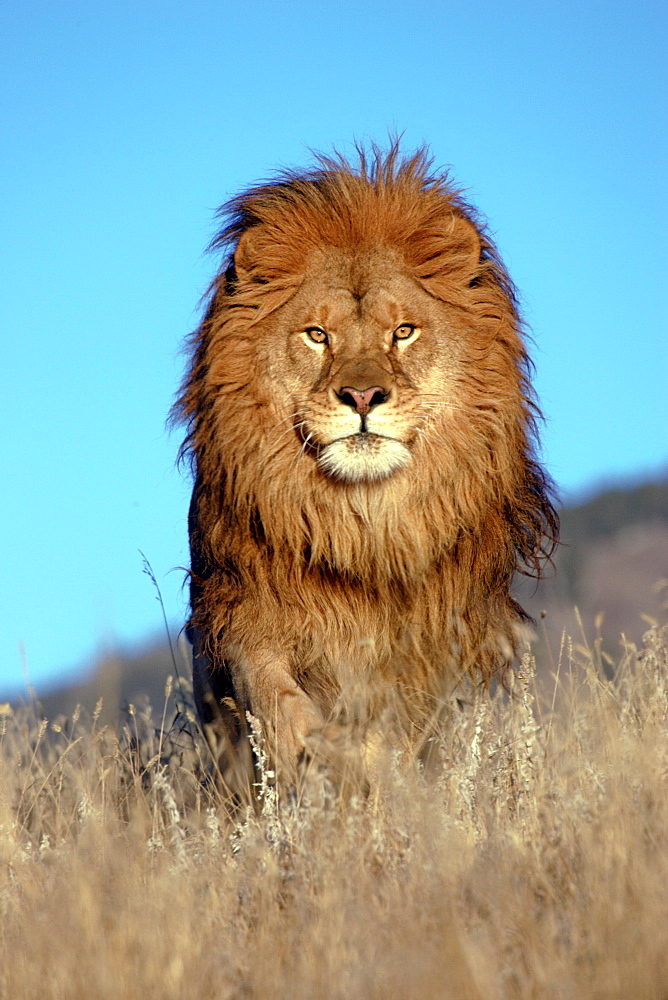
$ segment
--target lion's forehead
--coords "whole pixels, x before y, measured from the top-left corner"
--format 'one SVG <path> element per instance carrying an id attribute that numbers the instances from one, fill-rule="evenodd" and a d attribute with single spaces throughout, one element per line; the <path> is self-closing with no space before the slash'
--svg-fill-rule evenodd
<path id="1" fill-rule="evenodd" d="M 323 285 L 316 283 L 311 287 L 306 288 L 304 300 L 296 304 L 299 317 L 304 323 L 313 322 L 331 331 L 348 327 L 372 327 L 389 328 L 408 318 L 408 313 L 412 313 L 416 310 L 409 304 L 407 296 L 400 296 L 383 286 L 374 286 L 358 297 L 350 288 Z"/>
<path id="2" fill-rule="evenodd" d="M 289 310 L 297 314 L 300 321 L 317 323 L 325 328 L 353 322 L 380 326 L 386 328 L 408 321 L 417 322 L 430 311 L 431 300 L 413 277 L 382 260 L 375 262 L 367 261 L 363 267 L 347 266 L 343 263 L 333 267 L 330 262 L 308 270 Z"/>

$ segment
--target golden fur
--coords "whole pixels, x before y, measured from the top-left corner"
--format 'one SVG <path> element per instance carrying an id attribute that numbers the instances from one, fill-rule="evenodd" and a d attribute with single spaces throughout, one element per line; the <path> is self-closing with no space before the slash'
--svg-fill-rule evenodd
<path id="1" fill-rule="evenodd" d="M 484 681 L 502 673 L 512 660 L 522 611 L 509 592 L 516 570 L 537 574 L 556 537 L 558 522 L 550 500 L 550 483 L 533 456 L 536 414 L 513 287 L 486 232 L 444 174 L 433 173 L 424 150 L 404 160 L 395 145 L 385 157 L 376 148 L 353 165 L 340 157 L 320 158 L 314 171 L 285 173 L 236 197 L 222 211 L 226 223 L 213 245 L 227 254 L 202 323 L 193 340 L 192 361 L 177 411 L 189 428 L 183 451 L 191 455 L 196 479 L 190 515 L 192 561 L 190 634 L 194 643 L 195 690 L 201 719 L 227 764 L 245 754 L 245 715 L 248 710 L 261 721 L 279 766 L 290 771 L 310 739 L 343 710 L 347 692 L 355 691 L 368 731 L 390 702 L 401 709 L 403 733 L 418 741 L 437 699 L 464 674 Z"/>

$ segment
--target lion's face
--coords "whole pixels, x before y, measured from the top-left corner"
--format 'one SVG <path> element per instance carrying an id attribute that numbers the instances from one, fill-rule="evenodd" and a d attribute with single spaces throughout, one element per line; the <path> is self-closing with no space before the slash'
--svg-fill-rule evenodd
<path id="1" fill-rule="evenodd" d="M 334 249 L 316 255 L 297 294 L 268 320 L 262 340 L 275 409 L 282 412 L 280 433 L 293 426 L 298 447 L 313 457 L 322 472 L 334 479 L 348 483 L 379 481 L 410 465 L 417 440 L 436 416 L 453 406 L 462 354 L 462 330 L 458 328 L 454 310 L 427 294 L 392 250 L 352 253 Z"/>

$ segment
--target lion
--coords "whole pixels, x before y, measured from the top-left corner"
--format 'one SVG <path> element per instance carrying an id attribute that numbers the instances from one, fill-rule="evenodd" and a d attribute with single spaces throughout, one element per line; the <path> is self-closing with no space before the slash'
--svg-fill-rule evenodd
<path id="1" fill-rule="evenodd" d="M 187 630 L 193 644 L 194 691 L 198 714 L 228 785 L 252 770 L 247 718 L 258 720 L 278 773 L 292 779 L 314 745 L 335 741 L 334 733 L 356 718 L 364 746 L 422 746 L 440 702 L 465 677 L 482 684 L 504 676 L 513 662 L 526 614 L 510 593 L 515 572 L 538 575 L 556 543 L 558 529 L 552 482 L 536 459 L 538 410 L 529 381 L 531 369 L 513 285 L 485 228 L 445 172 L 435 171 L 426 149 L 403 157 L 396 142 L 388 152 L 359 150 L 355 163 L 338 154 L 319 157 L 311 171 L 287 171 L 238 195 L 221 208 L 223 227 L 210 246 L 225 257 L 211 288 L 204 319 L 192 339 L 190 365 L 175 412 L 188 428 L 181 454 L 190 456 L 195 480 L 189 518 L 191 554 L 191 611 Z"/>

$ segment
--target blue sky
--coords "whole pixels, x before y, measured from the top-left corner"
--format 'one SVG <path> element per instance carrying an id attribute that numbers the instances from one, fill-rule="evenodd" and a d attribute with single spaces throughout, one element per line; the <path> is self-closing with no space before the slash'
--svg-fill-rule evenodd
<path id="1" fill-rule="evenodd" d="M 20 642 L 37 690 L 109 649 L 142 641 L 160 630 L 160 611 L 137 550 L 150 558 L 175 630 L 185 615 L 182 566 L 187 564 L 186 515 L 190 483 L 173 466 L 180 435 L 166 433 L 164 421 L 182 372 L 181 343 L 198 319 L 197 305 L 216 264 L 202 252 L 212 233 L 214 209 L 239 188 L 268 175 L 275 167 L 309 163 L 309 149 L 350 151 L 352 139 L 383 141 L 390 130 L 403 132 L 406 150 L 426 141 L 484 214 L 518 286 L 535 343 L 536 382 L 547 421 L 543 436 L 545 460 L 566 495 L 578 495 L 603 482 L 655 473 L 668 462 L 668 358 L 666 348 L 666 8 L 664 3 L 460 1 L 456 3 L 323 2 L 105 2 L 8 0 L 0 10 L 0 52 L 2 221 L 0 325 L 3 357 L 0 640 L 0 694 L 23 683 Z"/>

